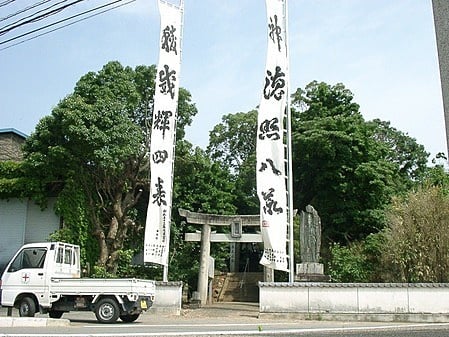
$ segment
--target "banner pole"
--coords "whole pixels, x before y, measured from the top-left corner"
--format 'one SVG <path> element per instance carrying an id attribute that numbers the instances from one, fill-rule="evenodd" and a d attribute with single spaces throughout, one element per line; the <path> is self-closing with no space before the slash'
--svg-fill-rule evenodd
<path id="1" fill-rule="evenodd" d="M 159 61 L 157 69 L 155 83 L 156 87 L 154 97 L 153 120 L 150 144 L 150 199 L 148 204 L 144 245 L 144 263 L 150 262 L 163 265 L 163 281 L 168 281 L 169 250 L 174 172 L 175 149 L 176 143 L 176 127 L 179 85 L 179 77 L 181 61 L 181 52 L 180 48 L 182 43 L 182 17 L 183 13 L 180 8 L 164 1 L 159 0 L 159 10 L 161 18 L 161 26 L 159 48 Z"/>
<path id="2" fill-rule="evenodd" d="M 182 41 L 181 43 L 183 36 L 183 25 L 184 19 L 183 21 L 184 11 L 184 1 L 180 0 L 179 8 L 181 13 L 180 35 L 179 51 L 180 55 L 180 64 L 182 61 Z M 173 139 L 173 152 L 172 169 L 171 167 L 172 173 L 172 189 L 173 191 L 174 181 L 174 163 L 176 144 L 176 131 L 175 133 Z M 163 282 L 168 282 L 168 267 L 169 259 L 167 256 L 167 264 L 163 266 Z M 175 119 L 174 127 L 175 129 L 176 130 L 177 120 Z M 180 82 L 180 75 L 178 71 L 178 82 Z M 171 228 L 171 219 L 169 219 L 170 225 L 169 225 Z M 176 114 L 177 116 L 177 111 Z M 170 213 L 171 215 L 171 210 Z"/>
<path id="3" fill-rule="evenodd" d="M 266 0 L 267 16 L 268 39 L 265 78 L 260 105 L 258 111 L 258 121 L 256 145 L 256 174 L 257 192 L 260 204 L 260 223 L 264 246 L 263 254 L 259 263 L 267 267 L 285 272 L 289 271 L 289 258 L 287 246 L 289 223 L 288 219 L 289 213 L 287 184 L 288 179 L 287 148 L 287 126 L 286 105 L 288 93 L 288 72 L 285 27 L 285 0 Z"/>
<path id="4" fill-rule="evenodd" d="M 292 152 L 291 122 L 290 99 L 290 63 L 288 41 L 288 2 L 285 0 L 285 8 L 284 12 L 285 18 L 285 39 L 287 63 L 288 71 L 287 70 L 288 78 L 288 83 L 287 87 L 288 89 L 286 99 L 287 136 L 287 160 L 288 170 L 287 177 L 288 211 L 288 238 L 289 246 L 288 244 L 289 264 L 289 282 L 293 284 L 295 275 L 294 268 L 294 246 L 293 211 L 293 187 Z"/>

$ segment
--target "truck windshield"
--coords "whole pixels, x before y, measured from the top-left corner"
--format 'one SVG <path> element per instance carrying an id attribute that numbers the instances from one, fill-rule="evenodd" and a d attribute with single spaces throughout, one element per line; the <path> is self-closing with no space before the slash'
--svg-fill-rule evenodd
<path id="1" fill-rule="evenodd" d="M 44 248 L 25 248 L 19 253 L 9 267 L 8 272 L 12 272 L 23 269 L 28 268 L 43 268 L 44 263 L 47 250 Z"/>

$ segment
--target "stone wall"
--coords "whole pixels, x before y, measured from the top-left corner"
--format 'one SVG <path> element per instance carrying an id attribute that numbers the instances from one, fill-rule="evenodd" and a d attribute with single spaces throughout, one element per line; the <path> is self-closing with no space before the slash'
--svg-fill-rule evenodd
<path id="1" fill-rule="evenodd" d="M 21 148 L 26 139 L 12 132 L 7 132 L 5 133 L 0 133 L 0 161 L 5 161 L 9 160 L 18 161 L 22 161 L 23 157 Z"/>

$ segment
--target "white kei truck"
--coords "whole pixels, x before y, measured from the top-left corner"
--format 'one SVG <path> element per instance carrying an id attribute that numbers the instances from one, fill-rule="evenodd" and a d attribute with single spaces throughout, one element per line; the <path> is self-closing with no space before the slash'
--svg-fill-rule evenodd
<path id="1" fill-rule="evenodd" d="M 142 312 L 150 308 L 153 304 L 155 293 L 155 282 L 151 280 L 133 279 L 109 279 L 81 278 L 80 259 L 80 246 L 59 242 L 47 242 L 45 243 L 33 243 L 22 246 L 7 265 L 1 278 L 0 289 L 0 303 L 2 307 L 11 308 L 18 308 L 20 317 L 33 317 L 37 311 L 43 314 L 48 313 L 51 318 L 61 318 L 64 312 L 75 311 L 93 311 L 98 321 L 102 323 L 114 323 L 119 318 L 125 322 L 134 322 Z"/>

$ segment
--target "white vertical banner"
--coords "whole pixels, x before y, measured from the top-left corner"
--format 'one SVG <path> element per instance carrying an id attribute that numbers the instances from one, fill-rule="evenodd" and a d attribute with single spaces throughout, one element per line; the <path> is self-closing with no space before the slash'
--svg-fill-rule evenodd
<path id="1" fill-rule="evenodd" d="M 263 92 L 258 112 L 258 124 L 256 153 L 257 159 L 257 191 L 260 203 L 260 213 L 261 229 L 264 245 L 264 249 L 260 264 L 270 268 L 280 270 L 288 270 L 286 242 L 288 219 L 287 201 L 285 149 L 285 132 L 284 118 L 286 110 L 288 94 L 288 64 L 286 34 L 286 0 L 266 0 L 268 36 L 267 56 Z"/>
<path id="2" fill-rule="evenodd" d="M 145 230 L 144 253 L 144 262 L 150 262 L 168 266 L 168 260 L 172 198 L 174 152 L 176 132 L 176 120 L 178 100 L 179 76 L 181 60 L 182 20 L 183 11 L 182 6 L 178 7 L 164 1 L 159 0 L 159 8 L 161 24 L 160 28 L 159 53 L 159 60 L 156 77 L 152 126 L 150 160 L 151 183 Z"/>

